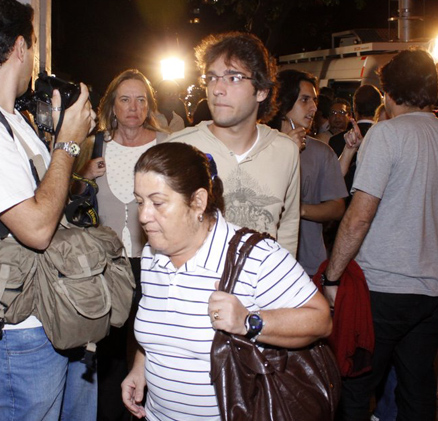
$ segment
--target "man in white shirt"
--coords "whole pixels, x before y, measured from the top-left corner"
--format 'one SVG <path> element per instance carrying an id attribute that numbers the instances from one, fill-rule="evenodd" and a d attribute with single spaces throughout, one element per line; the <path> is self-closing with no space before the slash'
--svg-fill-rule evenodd
<path id="1" fill-rule="evenodd" d="M 58 145 L 64 147 L 53 151 L 52 160 L 45 146 L 19 112 L 14 109 L 15 100 L 27 90 L 34 64 L 34 45 L 36 41 L 32 25 L 33 9 L 14 0 L 1 0 L 0 5 L 0 111 L 2 115 L 0 129 L 0 221 L 19 242 L 32 249 L 43 250 L 48 247 L 57 228 L 66 203 L 75 151 L 86 137 L 93 125 L 94 113 L 88 100 L 88 92 L 85 85 L 81 85 L 81 93 L 77 101 L 65 113 L 62 129 L 56 139 Z M 58 353 L 49 342 L 39 321 L 34 315 L 19 323 L 4 326 L 0 343 L 0 419 L 59 420 L 65 387 L 68 358 Z M 40 155 L 47 170 L 37 188 L 29 160 L 23 144 L 35 155 Z M 53 96 L 53 118 L 56 125 L 59 117 L 61 101 L 60 94 L 56 91 Z"/>

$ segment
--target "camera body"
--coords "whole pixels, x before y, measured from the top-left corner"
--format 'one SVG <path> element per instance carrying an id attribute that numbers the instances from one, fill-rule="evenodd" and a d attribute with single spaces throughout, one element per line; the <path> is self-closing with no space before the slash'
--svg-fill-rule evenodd
<path id="1" fill-rule="evenodd" d="M 15 107 L 20 111 L 29 111 L 33 116 L 38 129 L 50 133 L 54 133 L 51 104 L 51 99 L 53 95 L 53 90 L 56 89 L 60 92 L 61 98 L 61 105 L 63 109 L 67 109 L 76 102 L 81 92 L 80 85 L 67 82 L 52 75 L 50 77 L 45 70 L 38 75 L 38 79 L 35 82 L 35 91 L 29 90 L 16 100 Z"/>

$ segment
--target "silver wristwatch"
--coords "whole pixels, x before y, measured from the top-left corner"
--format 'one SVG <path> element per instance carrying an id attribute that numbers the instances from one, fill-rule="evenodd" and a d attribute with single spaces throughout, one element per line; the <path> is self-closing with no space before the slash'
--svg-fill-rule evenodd
<path id="1" fill-rule="evenodd" d="M 54 150 L 60 149 L 65 151 L 72 157 L 76 157 L 79 155 L 80 151 L 80 146 L 76 143 L 72 141 L 66 143 L 62 142 L 55 143 L 53 151 Z"/>

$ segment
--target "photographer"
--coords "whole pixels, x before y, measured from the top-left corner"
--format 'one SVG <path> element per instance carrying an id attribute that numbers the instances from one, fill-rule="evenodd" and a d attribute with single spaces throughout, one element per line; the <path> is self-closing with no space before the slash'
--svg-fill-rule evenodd
<path id="1" fill-rule="evenodd" d="M 19 112 L 14 109 L 15 100 L 26 91 L 30 80 L 34 63 L 34 45 L 36 41 L 32 25 L 33 9 L 14 0 L 0 0 L 0 146 L 2 152 L 0 156 L 0 221 L 20 243 L 32 249 L 43 250 L 49 245 L 59 223 L 66 202 L 74 156 L 79 151 L 79 146 L 93 127 L 95 115 L 88 100 L 88 92 L 85 85 L 81 85 L 81 94 L 75 103 L 65 111 L 62 128 L 56 139 L 56 147 L 51 158 L 45 146 Z M 33 315 L 22 322 L 14 325 L 5 325 L 0 343 L 0 419 L 59 420 L 62 407 L 64 419 L 93 419 L 83 413 L 87 409 L 75 392 L 86 388 L 78 382 L 86 382 L 79 376 L 74 380 L 75 365 L 70 363 L 68 357 L 57 352 L 48 340 L 39 320 Z M 35 155 L 33 161 L 37 167 L 38 156 L 47 170 L 39 185 L 36 185 L 26 147 Z M 60 115 L 61 97 L 58 91 L 54 91 L 52 102 L 52 117 L 56 126 Z M 74 413 L 76 404 L 82 413 Z M 73 413 L 65 414 L 70 408 Z"/>

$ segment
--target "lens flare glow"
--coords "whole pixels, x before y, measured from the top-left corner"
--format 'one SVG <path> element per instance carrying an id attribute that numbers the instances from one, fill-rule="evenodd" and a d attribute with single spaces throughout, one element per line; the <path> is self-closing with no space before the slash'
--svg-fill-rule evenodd
<path id="1" fill-rule="evenodd" d="M 433 40 L 432 39 L 431 44 L 429 48 L 429 51 L 433 58 L 436 64 L 437 62 L 438 64 L 438 36 Z"/>
<path id="2" fill-rule="evenodd" d="M 161 60 L 161 71 L 163 80 L 182 79 L 184 78 L 184 61 L 177 58 L 170 58 Z"/>

